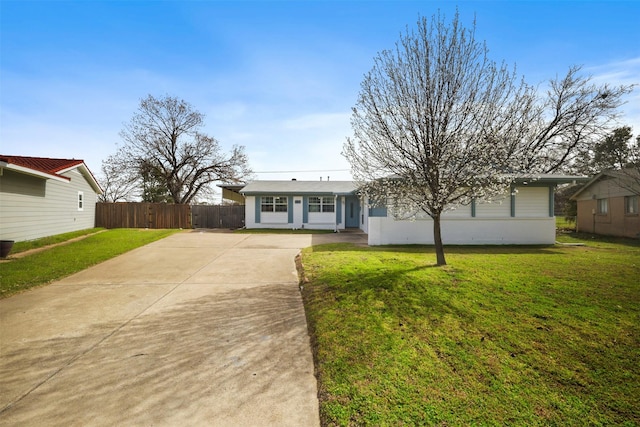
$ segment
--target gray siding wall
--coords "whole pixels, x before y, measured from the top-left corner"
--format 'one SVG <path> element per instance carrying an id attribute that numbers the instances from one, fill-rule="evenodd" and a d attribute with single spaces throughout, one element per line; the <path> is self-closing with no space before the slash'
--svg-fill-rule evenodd
<path id="1" fill-rule="evenodd" d="M 95 221 L 95 207 L 97 195 L 81 173 L 74 169 L 63 174 L 71 179 L 70 183 L 38 178 L 8 170 L 4 170 L 0 180 L 0 238 L 4 240 L 24 241 L 94 227 Z M 78 210 L 78 191 L 84 192 L 83 211 Z"/>

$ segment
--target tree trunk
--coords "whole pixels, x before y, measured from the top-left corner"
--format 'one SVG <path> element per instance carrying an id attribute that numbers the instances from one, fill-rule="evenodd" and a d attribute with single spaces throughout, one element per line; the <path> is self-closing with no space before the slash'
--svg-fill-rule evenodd
<path id="1" fill-rule="evenodd" d="M 446 263 L 444 251 L 444 247 L 442 241 L 441 232 L 441 228 L 440 213 L 433 216 L 434 237 L 434 241 L 438 266 L 442 266 L 446 265 Z"/>

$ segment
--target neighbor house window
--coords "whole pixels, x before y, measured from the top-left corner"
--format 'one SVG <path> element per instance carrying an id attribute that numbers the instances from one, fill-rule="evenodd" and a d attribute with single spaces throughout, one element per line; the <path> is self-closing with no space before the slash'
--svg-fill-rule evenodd
<path id="1" fill-rule="evenodd" d="M 326 197 L 310 196 L 308 202 L 309 208 L 309 212 L 335 212 L 335 198 L 330 196 Z"/>
<path id="2" fill-rule="evenodd" d="M 625 208 L 625 213 L 628 214 L 638 214 L 638 196 L 633 195 L 635 196 L 627 196 L 624 198 Z"/>
<path id="3" fill-rule="evenodd" d="M 597 213 L 603 215 L 607 214 L 608 212 L 608 199 L 598 199 L 597 202 Z"/>
<path id="4" fill-rule="evenodd" d="M 287 197 L 285 196 L 276 197 L 272 196 L 261 197 L 261 212 L 287 212 L 288 202 Z"/>
<path id="5" fill-rule="evenodd" d="M 77 201 L 77 210 L 79 211 L 83 211 L 84 201 L 84 195 L 82 191 L 80 191 L 78 192 Z"/>

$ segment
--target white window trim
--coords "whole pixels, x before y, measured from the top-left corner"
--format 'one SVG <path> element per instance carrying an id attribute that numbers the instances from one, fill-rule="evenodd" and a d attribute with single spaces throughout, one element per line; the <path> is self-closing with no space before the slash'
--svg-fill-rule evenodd
<path id="1" fill-rule="evenodd" d="M 335 213 L 335 197 L 329 196 L 310 196 L 308 202 L 308 213 Z M 311 203 L 311 197 L 315 197 L 319 199 L 319 203 Z M 319 206 L 319 211 L 311 211 L 311 205 Z M 331 206 L 334 208 L 330 211 L 325 211 L 325 206 Z M 325 203 L 325 199 L 327 199 L 329 203 Z"/>
<path id="2" fill-rule="evenodd" d="M 265 213 L 271 213 L 269 212 L 278 213 L 288 213 L 288 200 L 287 196 L 263 196 L 260 201 L 260 212 Z M 272 200 L 271 203 L 265 203 L 265 199 L 269 198 Z M 277 210 L 276 208 L 277 206 L 284 207 L 284 210 Z M 276 199 L 284 199 L 284 203 L 280 202 L 279 204 Z M 264 210 L 263 207 L 268 206 L 271 208 L 268 210 Z"/>
<path id="3" fill-rule="evenodd" d="M 77 198 L 77 210 L 80 211 L 84 211 L 84 205 L 85 201 L 84 196 L 84 192 L 82 191 L 78 191 Z"/>

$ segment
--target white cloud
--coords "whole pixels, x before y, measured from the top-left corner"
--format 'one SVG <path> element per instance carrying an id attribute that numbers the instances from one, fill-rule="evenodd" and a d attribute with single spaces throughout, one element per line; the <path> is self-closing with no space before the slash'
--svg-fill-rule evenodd
<path id="1" fill-rule="evenodd" d="M 585 71 L 591 74 L 595 83 L 602 84 L 607 84 L 615 86 L 622 85 L 635 85 L 633 92 L 626 97 L 626 102 L 620 109 L 621 113 L 620 124 L 632 126 L 635 135 L 640 135 L 640 57 L 585 68 Z"/>

